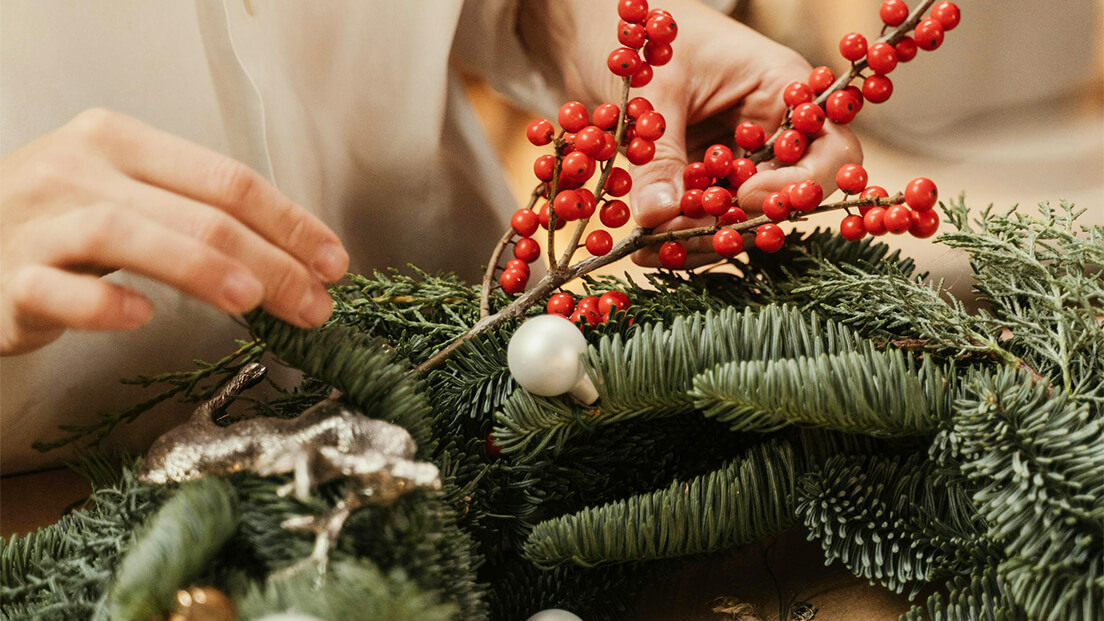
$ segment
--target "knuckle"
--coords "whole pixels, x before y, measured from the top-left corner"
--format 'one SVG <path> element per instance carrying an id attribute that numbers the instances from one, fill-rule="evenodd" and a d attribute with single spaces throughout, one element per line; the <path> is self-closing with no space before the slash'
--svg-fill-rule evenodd
<path id="1" fill-rule="evenodd" d="M 241 163 L 229 158 L 222 158 L 214 167 L 211 173 L 212 188 L 214 193 L 233 205 L 237 205 L 245 201 L 254 191 L 260 181 L 259 175 L 254 171 Z"/>
<path id="2" fill-rule="evenodd" d="M 214 248 L 225 249 L 233 247 L 235 235 L 229 217 L 224 215 L 220 212 L 213 210 L 210 214 L 205 214 L 193 220 L 191 228 L 191 236 L 203 243 Z"/>
<path id="3" fill-rule="evenodd" d="M 70 127 L 81 136 L 94 142 L 101 142 L 109 139 L 117 133 L 122 114 L 109 109 L 98 107 L 86 110 L 77 115 L 70 123 Z"/>
<path id="4" fill-rule="evenodd" d="M 294 216 L 292 220 L 291 224 L 286 231 L 284 242 L 287 249 L 296 248 L 301 244 L 306 241 L 307 229 L 307 224 L 304 217 Z"/>
<path id="5" fill-rule="evenodd" d="M 94 251 L 112 242 L 113 238 L 126 229 L 127 225 L 125 210 L 113 204 L 101 204 L 86 208 L 80 213 L 78 225 L 83 234 L 84 251 Z"/>
<path id="6" fill-rule="evenodd" d="M 266 299 L 280 302 L 284 304 L 296 304 L 305 294 L 309 285 L 305 270 L 294 266 L 290 266 L 286 268 L 278 270 L 271 284 L 271 289 L 267 289 Z"/>
<path id="7" fill-rule="evenodd" d="M 39 306 L 45 292 L 39 270 L 34 266 L 27 266 L 17 270 L 9 282 L 8 291 L 14 309 L 18 315 L 23 316 L 31 312 Z"/>

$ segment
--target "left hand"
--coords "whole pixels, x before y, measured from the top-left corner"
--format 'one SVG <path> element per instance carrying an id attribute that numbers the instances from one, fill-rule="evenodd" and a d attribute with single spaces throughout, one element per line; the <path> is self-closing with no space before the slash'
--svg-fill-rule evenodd
<path id="1" fill-rule="evenodd" d="M 750 121 L 761 125 L 769 137 L 782 122 L 787 111 L 781 95 L 784 88 L 793 81 L 807 81 L 812 67 L 798 53 L 693 0 L 657 0 L 654 7 L 670 11 L 679 27 L 672 60 L 666 65 L 654 68 L 654 79 L 646 86 L 632 90 L 632 96 L 645 96 L 666 119 L 667 132 L 656 144 L 655 159 L 634 169 L 630 201 L 637 224 L 657 232 L 712 224 L 714 218 L 690 219 L 680 214 L 679 201 L 683 192 L 682 174 L 691 154 L 700 155 L 712 143 L 734 146 L 732 132 L 739 122 Z M 535 57 L 545 53 L 554 69 L 562 76 L 566 93 L 591 107 L 602 102 L 619 102 L 622 80 L 608 72 L 604 58 L 619 45 L 616 37 L 617 1 L 559 0 L 543 6 L 526 9 L 534 14 L 521 16 L 522 34 Z M 764 197 L 791 183 L 813 178 L 829 193 L 835 187 L 834 174 L 844 163 L 862 163 L 862 148 L 849 128 L 827 122 L 798 163 L 783 167 L 772 161 L 759 164 L 759 173 L 742 185 L 736 193 L 740 206 L 752 216 L 759 214 Z M 707 236 L 685 241 L 688 252 L 687 268 L 719 260 Z M 659 266 L 656 248 L 647 248 L 633 255 L 637 264 Z"/>

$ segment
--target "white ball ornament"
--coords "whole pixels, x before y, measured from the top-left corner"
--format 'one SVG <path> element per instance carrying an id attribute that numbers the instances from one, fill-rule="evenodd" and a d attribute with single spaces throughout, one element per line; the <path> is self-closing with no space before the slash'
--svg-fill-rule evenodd
<path id="1" fill-rule="evenodd" d="M 568 611 L 560 609 L 547 609 L 537 613 L 530 617 L 527 621 L 583 621 L 580 617 Z"/>
<path id="2" fill-rule="evenodd" d="M 561 315 L 539 315 L 526 321 L 513 335 L 508 346 L 508 366 L 514 381 L 533 394 L 547 397 L 570 393 L 584 403 L 592 403 L 597 400 L 598 394 L 583 366 L 579 356 L 587 350 L 587 341 L 576 326 Z"/>

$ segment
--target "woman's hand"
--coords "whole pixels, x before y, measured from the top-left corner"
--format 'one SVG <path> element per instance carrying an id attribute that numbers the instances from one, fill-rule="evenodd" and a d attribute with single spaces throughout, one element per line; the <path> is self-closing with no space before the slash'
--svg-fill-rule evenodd
<path id="1" fill-rule="evenodd" d="M 630 202 L 638 225 L 658 232 L 712 224 L 714 218 L 692 219 L 680 215 L 679 201 L 683 192 L 682 173 L 690 155 L 700 155 L 711 143 L 733 144 L 732 131 L 742 121 L 759 123 L 769 135 L 782 123 L 786 110 L 781 94 L 789 82 L 807 81 L 812 68 L 800 55 L 694 0 L 655 0 L 652 7 L 669 10 L 679 27 L 670 63 L 656 68 L 651 83 L 632 92 L 647 98 L 666 119 L 667 132 L 656 144 L 656 155 L 650 163 L 635 168 Z M 567 94 L 591 106 L 601 102 L 618 102 L 622 81 L 608 71 L 605 60 L 610 51 L 620 46 L 616 39 L 617 1 L 558 0 L 522 16 L 522 32 L 534 55 L 548 54 L 549 68 L 562 74 Z M 792 182 L 814 178 L 829 192 L 837 169 L 846 162 L 862 163 L 860 143 L 846 127 L 827 122 L 802 159 L 792 166 L 759 165 L 760 172 L 740 187 L 736 195 L 745 212 L 758 213 L 765 197 Z M 718 260 L 707 236 L 686 241 L 689 267 Z M 640 250 L 633 259 L 644 265 L 659 266 L 656 248 Z"/>
<path id="2" fill-rule="evenodd" d="M 0 355 L 24 353 L 50 343 L 68 329 L 97 330 L 132 330 L 148 322 L 154 311 L 151 302 L 137 291 L 97 278 L 118 268 L 156 279 L 228 313 L 240 313 L 259 306 L 301 328 L 321 325 L 332 313 L 332 302 L 323 284 L 343 277 L 349 258 L 336 235 L 311 213 L 291 201 L 254 171 L 236 161 L 115 112 L 91 109 L 53 132 L 0 159 Z"/>

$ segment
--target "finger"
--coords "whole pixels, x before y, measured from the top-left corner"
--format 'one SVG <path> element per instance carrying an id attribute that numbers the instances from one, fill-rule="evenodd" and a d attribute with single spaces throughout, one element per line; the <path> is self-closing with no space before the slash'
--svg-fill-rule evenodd
<path id="1" fill-rule="evenodd" d="M 324 281 L 331 282 L 342 277 L 348 267 L 348 256 L 336 234 L 319 219 L 284 195 L 255 171 L 231 158 L 154 128 L 122 114 L 101 110 L 84 113 L 74 122 L 76 127 L 98 145 L 122 171 L 136 179 L 220 208 L 308 266 Z"/>
<path id="2" fill-rule="evenodd" d="M 20 269 L 9 285 L 14 319 L 22 328 L 37 331 L 55 328 L 107 331 L 133 330 L 147 323 L 153 316 L 154 308 L 149 300 L 134 290 L 93 276 L 77 274 L 53 267 L 41 265 L 32 265 Z"/>
<path id="3" fill-rule="evenodd" d="M 810 144 L 805 155 L 793 166 L 760 166 L 759 171 L 744 183 L 737 191 L 737 198 L 742 208 L 756 212 L 761 211 L 763 201 L 771 193 L 779 191 L 788 184 L 811 179 L 819 183 L 827 196 L 836 189 L 835 174 L 842 165 L 849 163 L 861 163 L 863 159 L 862 148 L 854 134 L 848 128 L 832 123 L 826 123 L 825 127 Z"/>
<path id="4" fill-rule="evenodd" d="M 687 268 L 719 260 L 719 256 L 712 250 L 712 235 L 700 235 L 679 241 L 687 251 Z M 691 218 L 684 216 L 678 216 L 657 226 L 654 232 L 659 233 L 689 229 L 715 224 L 715 219 L 711 217 Z M 658 259 L 658 250 L 661 244 L 654 244 L 634 252 L 633 261 L 642 266 L 657 267 L 661 265 Z"/>
<path id="5" fill-rule="evenodd" d="M 188 236 L 172 230 L 140 214 L 111 205 L 73 210 L 52 218 L 36 221 L 27 233 L 43 240 L 34 250 L 37 260 L 60 267 L 96 265 L 101 267 L 123 269 L 158 280 L 229 313 L 239 313 L 256 307 L 263 300 L 264 288 L 244 264 Z M 293 309 L 275 309 L 274 314 L 300 327 L 314 327 L 324 322 L 332 310 L 332 302 L 320 285 L 317 289 L 303 292 L 298 307 Z"/>
<path id="6" fill-rule="evenodd" d="M 687 164 L 685 102 L 672 102 L 656 97 L 653 101 L 655 109 L 665 116 L 666 130 L 663 136 L 655 142 L 656 151 L 652 160 L 646 164 L 633 167 L 633 185 L 630 195 L 630 203 L 636 223 L 643 228 L 653 228 L 677 216 L 680 210 L 679 202 L 682 192 L 682 173 Z"/>
<path id="7" fill-rule="evenodd" d="M 297 315 L 306 295 L 328 298 L 328 294 L 313 275 L 297 260 L 221 210 L 156 187 L 136 182 L 120 175 L 118 183 L 126 186 L 116 188 L 114 195 L 128 196 L 128 206 L 152 220 L 159 222 L 169 228 L 199 241 L 248 267 L 253 276 L 262 283 L 264 291 L 262 306 L 270 312 L 281 317 Z"/>

